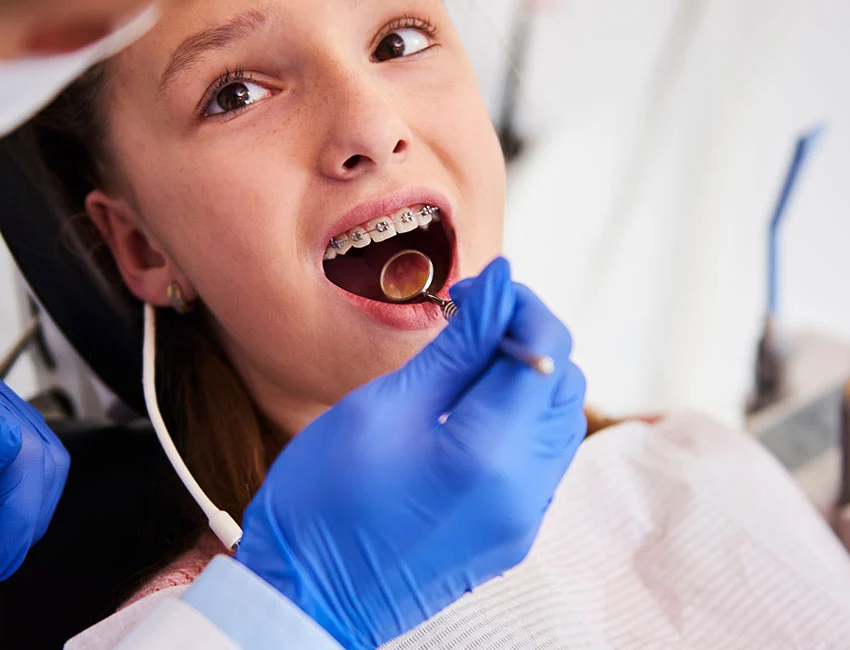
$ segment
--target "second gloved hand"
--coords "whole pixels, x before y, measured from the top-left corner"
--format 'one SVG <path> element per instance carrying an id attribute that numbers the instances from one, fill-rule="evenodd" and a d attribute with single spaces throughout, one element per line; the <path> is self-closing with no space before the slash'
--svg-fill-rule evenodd
<path id="1" fill-rule="evenodd" d="M 69 456 L 59 440 L 46 424 L 40 414 L 0 381 L 0 581 L 5 580 L 19 567 L 30 547 L 44 535 L 62 492 L 69 469 Z"/>
<path id="2" fill-rule="evenodd" d="M 436 340 L 401 369 L 357 389 L 300 433 L 280 455 L 244 517 L 244 536 L 235 558 L 286 595 L 348 648 L 374 648 L 422 623 L 469 591 L 519 563 L 528 554 L 553 494 L 585 434 L 583 374 L 570 362 L 571 340 L 567 330 L 529 290 L 512 282 L 506 260 L 493 262 L 477 279 L 463 283 L 451 291 L 461 310 Z M 546 378 L 497 352 L 497 345 L 507 332 L 528 350 L 553 357 L 558 369 Z"/>

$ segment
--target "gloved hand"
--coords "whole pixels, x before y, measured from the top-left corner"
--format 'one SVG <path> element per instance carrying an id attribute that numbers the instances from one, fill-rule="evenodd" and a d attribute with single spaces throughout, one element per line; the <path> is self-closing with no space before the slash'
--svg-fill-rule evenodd
<path id="1" fill-rule="evenodd" d="M 292 600 L 348 649 L 373 648 L 417 626 L 472 589 L 521 562 L 528 553 L 555 490 L 585 434 L 584 376 L 570 360 L 571 339 L 566 329 L 528 289 L 512 283 L 508 263 L 499 258 L 475 280 L 461 282 L 451 291 L 461 310 L 435 341 L 401 369 L 354 391 L 301 432 L 278 457 L 243 519 L 244 536 L 235 558 Z M 533 352 L 551 356 L 558 366 L 554 375 L 546 378 L 497 352 L 497 345 L 507 332 Z"/>
<path id="2" fill-rule="evenodd" d="M 30 547 L 44 535 L 62 492 L 69 469 L 70 460 L 66 450 L 35 409 L 19 397 L 0 381 L 0 582 L 12 575 L 22 563 Z"/>

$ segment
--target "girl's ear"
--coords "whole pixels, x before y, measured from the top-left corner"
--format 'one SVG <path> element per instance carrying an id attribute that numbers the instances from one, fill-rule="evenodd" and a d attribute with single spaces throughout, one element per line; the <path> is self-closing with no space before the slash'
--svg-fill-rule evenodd
<path id="1" fill-rule="evenodd" d="M 161 307 L 169 306 L 168 287 L 175 282 L 179 284 L 186 301 L 191 302 L 197 298 L 197 293 L 156 239 L 141 225 L 142 221 L 126 200 L 110 196 L 101 190 L 95 190 L 88 195 L 85 202 L 86 209 L 111 251 L 124 281 L 131 292 L 142 301 Z"/>

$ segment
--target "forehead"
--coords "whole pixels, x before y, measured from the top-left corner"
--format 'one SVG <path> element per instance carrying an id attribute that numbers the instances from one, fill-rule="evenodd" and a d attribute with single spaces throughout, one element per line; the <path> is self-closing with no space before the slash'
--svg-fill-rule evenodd
<path id="1" fill-rule="evenodd" d="M 168 10 L 164 11 L 159 24 L 152 34 L 152 40 L 158 39 L 160 44 L 165 44 L 174 39 L 186 37 L 189 32 L 218 26 L 232 17 L 251 13 L 264 16 L 279 22 L 282 28 L 297 31 L 297 27 L 321 24 L 325 26 L 347 26 L 352 15 L 360 15 L 367 17 L 372 14 L 392 10 L 401 13 L 419 7 L 442 5 L 442 0 L 179 0 L 167 3 Z M 86 0 L 92 2 L 101 0 Z"/>
<path id="2" fill-rule="evenodd" d="M 259 38 L 263 34 L 274 34 L 275 43 L 297 45 L 342 29 L 354 28 L 361 20 L 366 26 L 385 14 L 398 17 L 416 9 L 443 7 L 442 0 L 180 0 L 170 4 L 153 30 L 121 57 L 121 67 L 136 79 L 146 78 L 157 83 L 161 91 L 172 67 L 186 68 L 187 58 L 191 64 L 209 51 L 225 51 L 236 44 L 243 50 L 253 44 L 255 48 L 268 47 L 269 40 Z"/>
<path id="3" fill-rule="evenodd" d="M 346 11 L 354 11 L 371 7 L 377 9 L 391 5 L 414 5 L 416 0 L 180 0 L 167 3 L 167 11 L 163 11 L 158 32 L 166 34 L 192 28 L 216 26 L 229 17 L 244 13 L 253 12 L 284 20 L 288 23 L 294 21 L 317 21 L 335 17 L 339 20 Z M 101 0 L 87 0 L 92 2 Z"/>
<path id="4" fill-rule="evenodd" d="M 155 27 L 138 45 L 136 49 L 145 51 L 146 56 L 154 55 L 164 65 L 188 39 L 215 45 L 222 35 L 232 35 L 234 30 L 214 33 L 214 30 L 229 27 L 238 32 L 258 31 L 265 25 L 272 24 L 287 31 L 288 38 L 292 38 L 299 28 L 312 22 L 317 24 L 335 16 L 339 17 L 341 10 L 358 8 L 370 4 L 380 4 L 380 0 L 297 0 L 181 0 L 170 4 Z"/>

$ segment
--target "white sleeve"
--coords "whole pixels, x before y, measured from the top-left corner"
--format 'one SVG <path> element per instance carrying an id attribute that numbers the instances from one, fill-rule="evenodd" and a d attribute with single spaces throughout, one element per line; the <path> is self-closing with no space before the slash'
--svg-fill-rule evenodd
<path id="1" fill-rule="evenodd" d="M 188 586 L 175 586 L 157 592 L 138 601 L 92 626 L 66 642 L 64 650 L 99 650 L 114 649 L 131 631 L 153 615 L 163 601 L 178 600 Z"/>
<path id="2" fill-rule="evenodd" d="M 313 650 L 341 650 L 341 646 L 323 629 L 300 609 L 271 586 L 232 558 L 217 555 L 191 586 L 172 587 L 148 596 L 90 628 L 66 643 L 65 650 L 182 650 L 186 648 L 203 648 L 207 650 L 276 650 L 309 648 Z"/>
<path id="3" fill-rule="evenodd" d="M 191 606 L 180 599 L 166 598 L 154 609 L 151 615 L 146 618 L 117 645 L 117 650 L 184 650 L 188 648 L 203 648 L 207 650 L 239 650 L 237 645 L 217 627 Z"/>
<path id="4" fill-rule="evenodd" d="M 173 587 L 147 597 L 116 613 L 68 641 L 65 645 L 65 650 L 152 650 L 182 650 L 189 648 L 201 647 L 210 650 L 238 650 L 238 646 L 216 626 L 197 610 L 179 598 L 185 587 Z"/>

